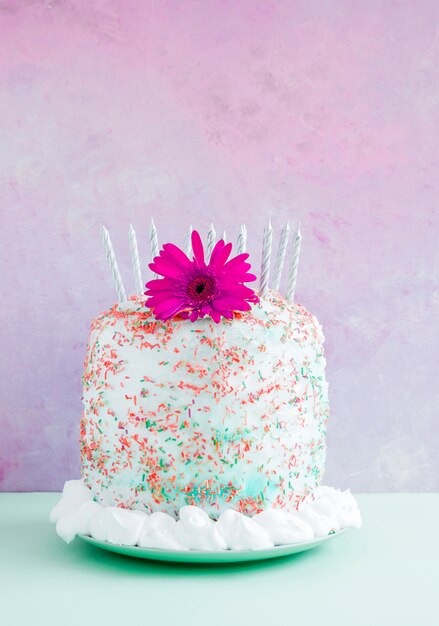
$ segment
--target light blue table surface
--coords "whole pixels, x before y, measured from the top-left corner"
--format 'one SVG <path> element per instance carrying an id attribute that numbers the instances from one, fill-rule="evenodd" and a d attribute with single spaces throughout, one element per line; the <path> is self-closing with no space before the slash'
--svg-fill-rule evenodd
<path id="1" fill-rule="evenodd" d="M 416 494 L 360 495 L 358 499 L 363 517 L 363 528 L 345 535 L 311 551 L 289 557 L 256 563 L 225 565 L 176 565 L 130 558 L 103 551 L 78 539 L 68 545 L 59 539 L 48 519 L 49 511 L 60 496 L 54 493 L 29 493 L 25 494 L 0 494 L 0 625 L 5 626 L 36 625 L 79 626 L 91 624 L 124 626 L 150 624 L 157 626 L 237 625 L 363 626 L 437 626 L 439 622 L 439 494 Z"/>

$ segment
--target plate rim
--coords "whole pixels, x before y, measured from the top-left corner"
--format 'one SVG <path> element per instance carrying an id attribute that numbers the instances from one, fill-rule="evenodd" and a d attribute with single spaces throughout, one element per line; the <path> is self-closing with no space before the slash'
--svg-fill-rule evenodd
<path id="1" fill-rule="evenodd" d="M 272 547 L 253 550 L 238 550 L 234 549 L 220 550 L 176 550 L 160 548 L 153 548 L 112 543 L 107 541 L 101 541 L 89 535 L 81 534 L 77 535 L 82 541 L 110 552 L 116 553 L 135 558 L 160 561 L 196 563 L 222 563 L 257 560 L 261 560 L 291 555 L 309 550 L 344 534 L 352 528 L 346 527 L 322 537 L 318 537 L 302 542 L 278 545 Z"/>

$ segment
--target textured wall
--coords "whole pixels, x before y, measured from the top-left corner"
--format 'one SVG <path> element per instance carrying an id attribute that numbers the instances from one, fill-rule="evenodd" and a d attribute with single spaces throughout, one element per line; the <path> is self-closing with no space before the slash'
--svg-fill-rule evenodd
<path id="1" fill-rule="evenodd" d="M 114 294 L 100 246 L 99 225 L 108 225 L 129 287 L 128 222 L 135 224 L 144 256 L 147 250 L 147 220 L 154 213 L 162 237 L 180 243 L 189 222 L 203 229 L 211 219 L 232 236 L 241 221 L 247 222 L 256 266 L 263 225 L 268 211 L 278 227 L 286 217 L 301 220 L 304 237 L 297 298 L 317 315 L 325 328 L 332 409 L 326 482 L 359 490 L 430 490 L 439 489 L 438 423 L 438 256 L 437 173 L 439 169 L 439 6 L 437 2 L 323 1 L 148 1 L 74 0 L 17 2 L 4 0 L 0 3 L 0 64 L 1 358 L 0 362 L 1 442 L 0 480 L 4 490 L 54 490 L 79 473 L 78 423 L 81 409 L 81 370 L 90 319 L 113 302 Z"/>

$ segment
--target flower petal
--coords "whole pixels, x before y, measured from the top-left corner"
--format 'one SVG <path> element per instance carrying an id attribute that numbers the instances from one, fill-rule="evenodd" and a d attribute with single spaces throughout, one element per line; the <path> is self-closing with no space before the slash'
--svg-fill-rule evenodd
<path id="1" fill-rule="evenodd" d="M 185 304 L 185 302 L 182 298 L 172 297 L 167 298 L 167 299 L 162 301 L 159 305 L 155 307 L 155 311 L 158 312 L 166 311 L 168 309 L 173 307 L 180 306 L 180 304 L 183 308 Z"/>
<path id="2" fill-rule="evenodd" d="M 221 271 L 231 252 L 232 247 L 232 243 L 225 244 L 222 239 L 217 242 L 212 252 L 209 264 L 210 268 L 217 272 Z"/>
<path id="3" fill-rule="evenodd" d="M 174 279 L 166 278 L 161 278 L 159 279 L 154 279 L 149 281 L 145 286 L 146 290 L 159 291 L 169 291 L 173 293 L 176 289 L 178 287 L 178 283 Z"/>
<path id="4" fill-rule="evenodd" d="M 163 245 L 163 249 L 170 255 L 175 259 L 176 264 L 178 264 L 183 270 L 187 271 L 191 267 L 192 263 L 191 261 L 184 252 L 172 243 L 168 243 Z"/>
<path id="5" fill-rule="evenodd" d="M 159 319 L 165 320 L 174 317 L 177 313 L 185 308 L 186 304 L 184 301 L 176 298 L 174 298 L 163 302 L 154 308 L 154 315 Z"/>
<path id="6" fill-rule="evenodd" d="M 247 282 L 253 282 L 257 277 L 253 274 L 247 273 L 236 273 L 224 274 L 221 278 L 221 284 L 237 284 Z"/>
<path id="7" fill-rule="evenodd" d="M 191 236 L 192 247 L 195 259 L 199 265 L 203 266 L 205 265 L 204 254 L 204 250 L 202 240 L 197 230 L 193 230 Z"/>
<path id="8" fill-rule="evenodd" d="M 254 291 L 250 288 L 244 285 L 240 284 L 231 283 L 229 284 L 221 285 L 221 296 L 239 298 L 245 299 L 250 298 L 254 295 Z"/>
<path id="9" fill-rule="evenodd" d="M 216 310 L 212 310 L 212 311 L 210 314 L 211 317 L 215 323 L 219 323 L 221 319 L 221 314 L 220 312 Z"/>
<path id="10" fill-rule="evenodd" d="M 163 292 L 159 292 L 161 293 L 151 296 L 150 295 L 145 303 L 147 307 L 154 309 L 161 305 L 165 303 L 168 303 L 171 298 L 173 297 L 172 294 L 165 293 Z"/>
<path id="11" fill-rule="evenodd" d="M 246 301 L 238 298 L 226 297 L 222 297 L 212 301 L 212 307 L 217 311 L 228 310 L 232 311 L 234 310 L 247 311 L 251 309 L 251 305 Z"/>
<path id="12" fill-rule="evenodd" d="M 249 255 L 248 253 L 243 253 L 234 257 L 229 261 L 225 264 L 225 270 L 228 271 L 235 268 L 235 267 L 240 265 L 240 263 L 245 262 Z"/>
<path id="13" fill-rule="evenodd" d="M 183 259 L 175 254 L 166 247 L 168 244 L 166 244 L 163 248 L 159 253 L 158 257 L 156 257 L 152 260 L 155 262 L 159 259 L 165 262 L 165 263 L 174 265 L 179 268 L 183 272 L 187 272 L 190 267 L 194 263 L 189 260 L 186 265 Z M 178 249 L 176 246 L 175 248 L 177 251 Z"/>
<path id="14" fill-rule="evenodd" d="M 174 263 L 170 263 L 164 260 L 159 256 L 154 258 L 154 262 L 149 264 L 149 268 L 155 273 L 163 276 L 167 278 L 182 279 L 184 275 L 183 271 Z"/>
<path id="15" fill-rule="evenodd" d="M 195 309 L 190 312 L 189 317 L 190 321 L 193 322 L 198 318 L 198 313 Z"/>

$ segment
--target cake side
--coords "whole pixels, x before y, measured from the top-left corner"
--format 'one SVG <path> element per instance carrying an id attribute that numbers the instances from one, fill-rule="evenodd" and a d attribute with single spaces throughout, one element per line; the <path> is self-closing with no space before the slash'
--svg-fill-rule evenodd
<path id="1" fill-rule="evenodd" d="M 316 319 L 300 305 L 289 304 L 280 296 L 271 293 L 247 313 L 215 325 L 210 319 L 157 321 L 138 296 L 99 315 L 92 324 L 84 371 L 84 409 L 81 425 L 82 477 L 97 501 L 103 504 L 148 511 L 161 511 L 173 514 L 186 504 L 195 504 L 214 517 L 229 507 L 250 515 L 270 507 L 292 510 L 321 482 L 326 452 L 326 424 L 329 413 L 322 330 Z"/>

